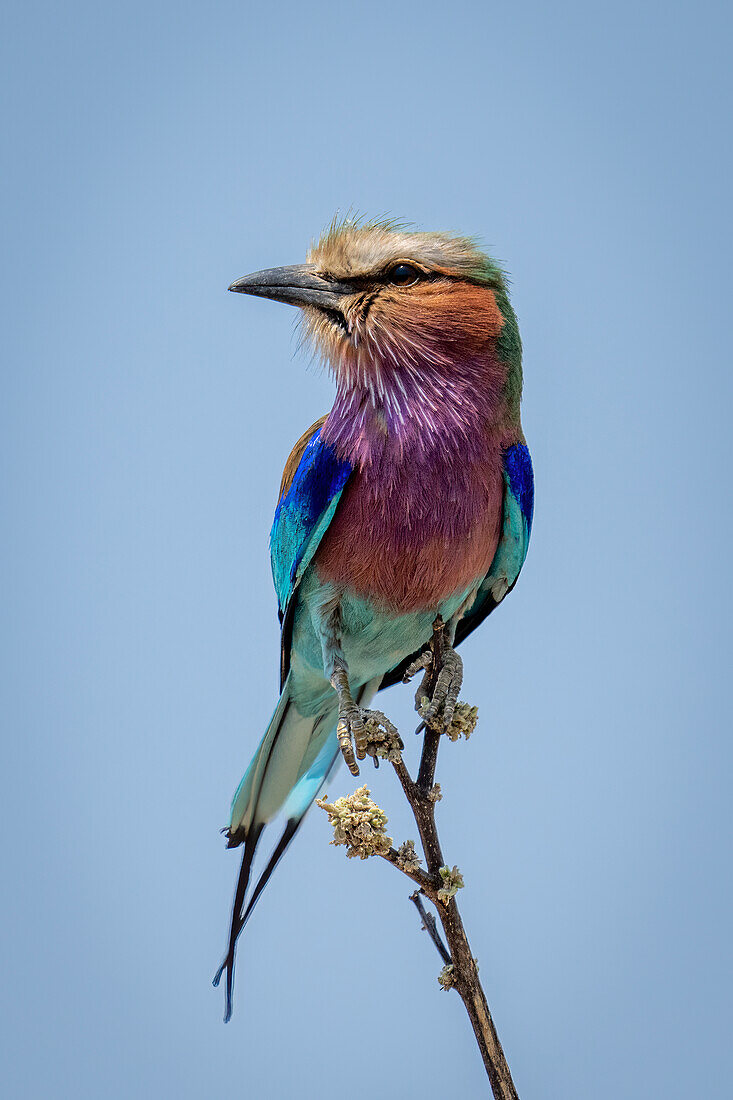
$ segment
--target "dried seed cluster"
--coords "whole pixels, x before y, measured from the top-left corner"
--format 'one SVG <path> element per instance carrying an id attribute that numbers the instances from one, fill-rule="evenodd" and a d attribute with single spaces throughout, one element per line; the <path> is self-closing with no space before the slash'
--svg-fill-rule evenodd
<path id="1" fill-rule="evenodd" d="M 475 730 L 478 720 L 478 707 L 472 706 L 465 702 L 459 701 L 456 706 L 451 723 L 446 732 L 449 739 L 454 742 L 459 740 L 462 735 L 468 740 L 471 734 Z"/>
<path id="2" fill-rule="evenodd" d="M 347 857 L 365 859 L 372 855 L 384 855 L 389 851 L 393 839 L 386 835 L 387 815 L 371 800 L 369 788 L 363 786 L 350 795 L 339 799 L 333 804 L 327 803 L 325 798 L 315 800 L 317 804 L 328 814 L 330 823 L 334 829 L 334 838 L 331 843 L 336 846 L 345 845 L 347 849 Z"/>
<path id="3" fill-rule="evenodd" d="M 396 728 L 390 720 L 380 711 L 371 711 L 365 723 L 367 739 L 366 753 L 374 759 L 381 758 L 393 763 L 398 763 L 401 758 L 401 751 L 405 746 Z"/>
<path id="4" fill-rule="evenodd" d="M 462 736 L 468 740 L 475 729 L 478 721 L 478 708 L 460 700 L 455 706 L 451 722 L 447 729 L 444 729 L 443 708 L 439 708 L 437 714 L 431 718 L 427 717 L 429 713 L 431 704 L 427 697 L 423 697 L 416 709 L 430 727 L 446 734 L 451 741 L 455 742 Z"/>

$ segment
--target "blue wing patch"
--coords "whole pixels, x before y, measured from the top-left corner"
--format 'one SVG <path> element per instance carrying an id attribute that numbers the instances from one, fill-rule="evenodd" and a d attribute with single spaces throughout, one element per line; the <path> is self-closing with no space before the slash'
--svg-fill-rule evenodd
<path id="1" fill-rule="evenodd" d="M 290 485 L 278 502 L 270 537 L 272 571 L 281 617 L 332 518 L 344 487 L 352 471 L 351 464 L 339 458 L 331 447 L 321 441 L 321 427 L 308 442 Z"/>
<path id="2" fill-rule="evenodd" d="M 519 504 L 523 516 L 526 522 L 528 536 L 531 532 L 534 504 L 534 481 L 532 464 L 528 448 L 525 443 L 519 443 L 508 448 L 504 454 L 504 469 L 511 491 Z"/>
<path id="3" fill-rule="evenodd" d="M 516 582 L 527 554 L 532 524 L 534 503 L 534 482 L 532 465 L 528 447 L 523 443 L 517 443 L 506 449 L 503 456 L 503 469 L 505 486 L 502 529 L 498 546 L 488 574 L 482 584 L 477 601 L 485 593 L 489 594 L 495 603 L 499 603 Z"/>

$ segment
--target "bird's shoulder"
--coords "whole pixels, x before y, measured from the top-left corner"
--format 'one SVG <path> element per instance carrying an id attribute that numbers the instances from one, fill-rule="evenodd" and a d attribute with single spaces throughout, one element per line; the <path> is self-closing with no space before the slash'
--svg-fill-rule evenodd
<path id="1" fill-rule="evenodd" d="M 285 464 L 282 476 L 278 501 L 279 503 L 291 487 L 297 471 L 306 449 L 314 435 L 321 430 L 327 418 L 327 414 L 320 418 L 303 433 L 295 444 Z"/>
<path id="2" fill-rule="evenodd" d="M 351 464 L 340 458 L 332 447 L 321 439 L 321 430 L 327 417 L 321 417 L 301 436 L 286 462 L 270 538 L 272 571 L 282 616 L 332 517 L 339 499 L 352 470 Z"/>

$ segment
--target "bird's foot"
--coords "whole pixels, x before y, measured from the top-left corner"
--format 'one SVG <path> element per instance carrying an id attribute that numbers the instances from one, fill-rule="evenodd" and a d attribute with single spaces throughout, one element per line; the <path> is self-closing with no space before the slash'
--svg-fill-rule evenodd
<path id="1" fill-rule="evenodd" d="M 433 664 L 434 657 L 431 650 L 426 650 L 405 672 L 406 681 L 423 667 L 425 674 L 416 694 L 416 707 L 423 720 L 420 729 L 429 726 L 441 732 L 447 732 L 453 721 L 455 710 L 463 680 L 463 661 L 450 644 L 444 644 L 442 648 L 440 669 L 435 680 Z M 433 679 L 436 684 L 429 694 L 429 685 Z"/>
<path id="2" fill-rule="evenodd" d="M 344 760 L 352 775 L 358 776 L 360 772 L 357 760 L 363 760 L 368 755 L 372 756 L 376 766 L 378 756 L 390 758 L 388 754 L 403 746 L 396 729 L 382 712 L 362 708 L 354 702 L 345 667 L 337 666 L 331 678 L 331 683 L 338 695 L 339 705 L 337 725 L 337 738 Z"/>
<path id="3" fill-rule="evenodd" d="M 416 692 L 415 699 L 415 708 L 420 712 L 424 700 L 428 700 L 426 689 L 426 685 L 431 673 L 433 661 L 433 655 L 432 650 L 428 647 L 420 653 L 416 659 L 404 670 L 402 683 L 408 684 L 418 672 L 423 671 L 424 675 Z"/>
<path id="4" fill-rule="evenodd" d="M 381 711 L 366 709 L 353 704 L 340 705 L 337 726 L 337 738 L 344 760 L 352 775 L 357 776 L 361 773 L 356 759 L 363 760 L 367 755 L 372 757 L 376 767 L 380 757 L 390 760 L 396 759 L 404 746 L 395 727 Z"/>

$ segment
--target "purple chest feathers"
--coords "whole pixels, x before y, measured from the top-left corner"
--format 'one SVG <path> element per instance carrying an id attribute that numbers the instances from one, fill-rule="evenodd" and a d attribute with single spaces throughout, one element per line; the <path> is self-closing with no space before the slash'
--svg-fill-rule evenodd
<path id="1" fill-rule="evenodd" d="M 497 547 L 501 526 L 503 491 L 500 448 L 497 443 L 481 445 L 475 438 L 467 447 L 397 454 L 388 446 L 354 471 L 315 559 L 321 579 L 368 598 L 399 614 L 434 607 L 450 595 L 463 591 L 487 573 Z"/>

